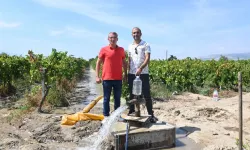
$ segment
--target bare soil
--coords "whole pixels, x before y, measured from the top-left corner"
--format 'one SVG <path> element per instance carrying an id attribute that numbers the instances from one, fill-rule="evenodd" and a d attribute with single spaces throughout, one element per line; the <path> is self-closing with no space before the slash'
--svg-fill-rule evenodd
<path id="1" fill-rule="evenodd" d="M 236 140 L 239 136 L 239 120 L 238 122 L 239 114 L 239 104 L 238 95 L 230 98 L 222 98 L 218 101 L 213 101 L 211 97 L 202 96 L 197 94 L 188 93 L 184 93 L 181 95 L 177 95 L 173 96 L 170 100 L 162 101 L 157 101 L 154 105 L 154 109 L 156 117 L 160 120 L 168 122 L 180 127 L 188 132 L 187 136 L 192 139 L 198 144 L 203 146 L 205 150 L 227 150 L 238 149 L 236 144 Z M 250 93 L 243 94 L 243 135 L 244 143 L 250 143 Z"/>

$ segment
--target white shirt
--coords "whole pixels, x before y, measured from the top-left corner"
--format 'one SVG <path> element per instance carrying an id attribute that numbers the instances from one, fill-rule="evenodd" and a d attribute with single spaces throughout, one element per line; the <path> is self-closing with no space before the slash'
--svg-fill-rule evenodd
<path id="1" fill-rule="evenodd" d="M 135 43 L 130 44 L 128 48 L 128 56 L 130 59 L 130 68 L 129 73 L 131 74 L 135 74 L 137 69 L 142 65 L 146 58 L 145 55 L 147 53 L 151 53 L 151 49 L 149 44 L 146 42 L 142 40 L 141 41 L 137 46 Z M 141 73 L 142 74 L 149 74 L 148 66 L 149 65 L 145 66 Z M 137 55 L 135 52 L 135 47 L 137 50 Z"/>

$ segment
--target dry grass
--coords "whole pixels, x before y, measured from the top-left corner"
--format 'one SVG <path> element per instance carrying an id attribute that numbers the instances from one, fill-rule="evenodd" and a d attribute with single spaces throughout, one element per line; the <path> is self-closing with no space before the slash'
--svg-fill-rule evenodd
<path id="1" fill-rule="evenodd" d="M 162 83 L 151 83 L 150 85 L 150 89 L 152 98 L 154 98 L 156 100 L 166 100 L 170 98 L 173 92 L 172 90 L 167 88 L 166 85 L 165 85 Z"/>
<path id="2" fill-rule="evenodd" d="M 60 79 L 62 80 L 58 81 L 56 85 L 57 85 L 57 89 L 60 90 L 62 90 L 67 93 L 70 92 L 72 92 L 72 88 L 73 90 L 76 86 L 77 81 L 74 77 L 74 79 L 70 81 L 71 80 L 64 79 Z"/>
<path id="3" fill-rule="evenodd" d="M 19 100 L 19 104 L 18 108 L 17 108 L 10 110 L 10 115 L 6 118 L 8 123 L 18 122 L 20 123 L 25 118 L 27 114 L 31 113 L 36 110 L 36 109 L 39 105 L 42 98 L 42 92 L 40 88 L 36 93 L 27 93 L 25 94 L 25 98 Z M 50 108 L 53 106 L 46 101 L 45 100 L 43 107 L 52 109 Z"/>

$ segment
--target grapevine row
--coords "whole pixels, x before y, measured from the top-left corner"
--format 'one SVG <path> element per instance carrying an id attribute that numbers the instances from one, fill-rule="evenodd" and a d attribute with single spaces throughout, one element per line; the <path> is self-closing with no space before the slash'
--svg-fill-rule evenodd
<path id="1" fill-rule="evenodd" d="M 202 88 L 206 87 L 211 88 L 220 88 L 228 90 L 236 90 L 238 85 L 238 72 L 241 71 L 243 79 L 243 86 L 244 90 L 250 89 L 250 60 L 234 60 L 222 59 L 223 57 L 219 60 L 210 60 L 192 59 L 188 57 L 186 59 L 178 60 L 180 59 L 158 60 L 151 60 L 149 66 L 149 70 L 151 83 L 163 83 L 170 90 L 197 92 L 197 88 Z M 91 66 L 95 69 L 95 63 L 98 58 L 93 58 L 90 62 Z M 126 85 L 124 85 L 125 91 L 123 88 L 123 96 L 127 95 Z"/>
<path id="2" fill-rule="evenodd" d="M 243 76 L 243 83 L 244 87 L 250 87 L 250 60 L 227 60 L 221 59 L 217 61 L 215 60 L 207 60 L 205 61 L 198 59 L 187 58 L 182 60 L 174 60 L 170 61 L 164 60 L 152 60 L 150 63 L 150 75 L 152 82 L 160 82 L 164 83 L 168 87 L 173 87 L 180 91 L 189 91 L 194 92 L 197 87 L 202 87 L 206 86 L 214 88 L 223 88 L 229 90 L 233 90 L 237 88 L 238 80 L 238 72 L 241 71 Z"/>
<path id="3" fill-rule="evenodd" d="M 15 88 L 13 85 L 17 79 L 26 79 L 29 84 L 31 85 L 35 83 L 41 83 L 42 76 L 40 70 L 42 68 L 46 68 L 47 70 L 46 78 L 47 80 L 46 84 L 54 86 L 61 85 L 65 82 L 70 82 L 74 79 L 79 78 L 83 75 L 84 71 L 89 64 L 88 61 L 81 58 L 76 58 L 67 54 L 67 52 L 59 52 L 55 49 L 53 49 L 50 55 L 46 57 L 41 54 L 34 54 L 32 50 L 27 53 L 30 55 L 22 56 L 10 56 L 4 53 L 0 54 L 0 95 L 6 95 L 10 94 L 9 91 L 10 87 Z"/>

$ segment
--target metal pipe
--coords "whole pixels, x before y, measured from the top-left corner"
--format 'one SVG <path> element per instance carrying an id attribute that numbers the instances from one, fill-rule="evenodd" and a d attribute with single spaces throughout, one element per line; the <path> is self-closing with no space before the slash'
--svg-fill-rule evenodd
<path id="1" fill-rule="evenodd" d="M 129 149 L 128 148 L 128 136 L 130 125 L 129 127 L 129 122 L 127 121 L 126 135 L 126 137 L 125 150 Z"/>
<path id="2" fill-rule="evenodd" d="M 140 109 L 140 105 L 139 100 L 140 102 L 140 97 L 138 96 L 136 96 L 137 102 L 135 105 L 135 115 L 136 117 L 140 117 L 141 116 Z"/>

